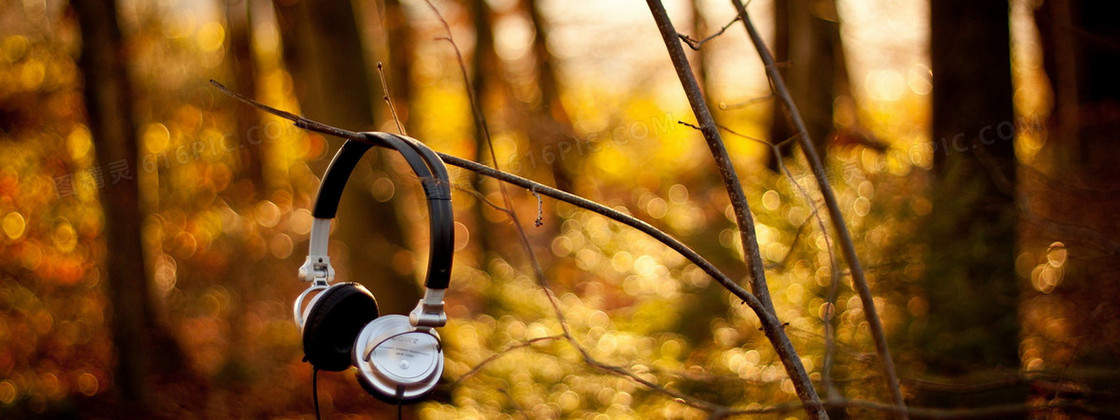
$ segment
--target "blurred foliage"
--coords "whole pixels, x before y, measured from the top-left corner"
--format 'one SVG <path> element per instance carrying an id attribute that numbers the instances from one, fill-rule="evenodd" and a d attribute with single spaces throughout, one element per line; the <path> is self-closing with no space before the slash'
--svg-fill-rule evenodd
<path id="1" fill-rule="evenodd" d="M 268 116 L 244 134 L 235 125 L 232 102 L 206 82 L 232 79 L 223 17 L 212 3 L 120 1 L 137 109 L 141 161 L 129 167 L 139 177 L 143 199 L 145 256 L 159 308 L 197 373 L 207 381 L 199 394 L 169 378 L 161 386 L 157 407 L 169 416 L 230 417 L 298 416 L 311 414 L 310 367 L 302 362 L 299 332 L 291 320 L 291 302 L 304 286 L 295 279 L 312 221 L 309 209 L 319 180 L 307 163 L 323 159 L 327 139 Z M 545 224 L 559 226 L 557 237 L 524 226 L 550 283 L 547 291 L 534 279 L 524 250 L 511 238 L 488 250 L 470 238 L 469 226 L 501 239 L 517 235 L 504 213 L 487 208 L 485 226 L 470 220 L 470 207 L 503 202 L 496 187 L 476 193 L 467 172 L 455 170 L 458 249 L 443 336 L 448 363 L 438 397 L 414 408 L 423 417 L 598 417 L 612 418 L 701 417 L 705 414 L 625 377 L 594 368 L 561 334 L 564 327 L 548 299 L 551 293 L 575 341 L 599 362 L 619 366 L 664 388 L 718 404 L 749 409 L 796 401 L 793 387 L 761 331 L 756 317 L 694 265 L 650 238 L 595 214 L 546 199 Z M 76 21 L 61 1 L 4 1 L 0 7 L 0 199 L 0 309 L 0 415 L 112 410 L 95 402 L 112 397 L 114 352 L 109 338 L 101 263 L 113 247 L 101 235 L 104 223 L 95 188 L 112 181 L 109 163 L 97 160 L 84 119 Z M 580 58 L 559 57 L 573 77 L 564 78 L 563 100 L 577 133 L 568 148 L 538 149 L 518 130 L 518 113 L 488 108 L 499 163 L 509 171 L 542 180 L 552 159 L 564 160 L 578 193 L 644 219 L 688 243 L 738 280 L 746 273 L 730 206 L 698 133 L 676 121 L 693 121 L 666 60 L 627 69 L 632 78 L 620 86 L 612 61 L 597 67 Z M 865 64 L 859 75 L 858 115 L 837 114 L 837 126 L 860 122 L 892 146 L 885 154 L 838 142 L 830 152 L 830 175 L 876 293 L 876 302 L 905 371 L 921 370 L 906 348 L 926 320 L 929 305 L 917 280 L 926 250 L 913 239 L 932 203 L 924 194 L 932 158 L 928 144 L 928 69 L 915 54 L 903 55 L 892 66 Z M 777 310 L 814 381 L 821 381 L 825 349 L 822 320 L 834 315 L 838 343 L 832 377 L 841 394 L 851 399 L 884 400 L 885 391 L 860 305 L 843 274 L 834 279 L 824 236 L 813 218 L 821 199 L 805 165 L 798 157 L 787 161 L 793 179 L 767 171 L 760 163 L 766 150 L 750 139 L 726 135 L 757 220 L 758 239 Z M 469 107 L 452 50 L 444 42 L 426 41 L 443 34 L 421 5 L 408 4 L 418 41 L 411 78 L 417 89 L 410 109 L 420 138 L 439 151 L 469 158 L 474 152 Z M 283 67 L 277 29 L 266 2 L 256 2 L 253 33 L 259 101 L 298 113 L 291 76 Z M 366 395 L 349 373 L 319 377 L 323 411 L 389 418 L 394 410 Z M 500 31 L 498 44 L 510 96 L 533 97 L 534 79 L 518 40 Z M 377 171 L 368 191 L 381 201 L 419 202 L 417 184 L 400 163 Z M 267 187 L 242 181 L 236 148 L 253 137 L 270 145 L 262 158 Z M 719 118 L 738 131 L 765 138 L 768 110 L 747 108 L 717 112 Z M 392 257 L 400 265 L 422 267 L 425 213 L 411 212 L 414 252 Z M 497 27 L 514 34 L 528 19 L 512 8 L 496 6 Z M 579 38 L 576 11 L 554 12 L 558 38 Z M 729 83 L 727 98 L 761 96 L 766 82 L 753 66 L 754 86 Z M 522 221 L 538 213 L 538 200 L 527 191 L 510 190 Z M 742 40 L 712 41 L 716 56 L 749 54 Z M 438 3 L 457 30 L 470 30 L 460 4 Z M 586 52 L 588 57 L 605 56 L 630 44 L 615 40 Z M 637 39 L 656 39 L 644 19 L 631 29 Z M 345 264 L 344 243 L 330 244 L 337 264 Z M 828 300 L 833 280 L 841 285 L 835 303 Z M 753 65 L 729 61 L 725 74 Z"/>

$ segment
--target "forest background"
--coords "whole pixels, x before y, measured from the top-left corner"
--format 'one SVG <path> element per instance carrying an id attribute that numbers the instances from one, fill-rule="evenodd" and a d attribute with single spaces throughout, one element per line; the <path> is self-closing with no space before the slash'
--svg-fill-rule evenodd
<path id="1" fill-rule="evenodd" d="M 696 251 L 723 275 L 753 292 L 782 324 L 774 329 L 705 268 L 644 233 L 577 206 L 452 167 L 457 251 L 443 337 L 447 360 L 443 381 L 429 400 L 403 408 L 406 417 L 628 417 L 815 416 L 791 364 L 771 343 L 783 334 L 829 417 L 1120 417 L 1119 219 L 1120 149 L 1114 146 L 1120 124 L 1120 32 L 1104 2 L 1065 0 L 964 1 L 820 0 L 749 0 L 745 8 L 775 57 L 761 58 L 733 1 L 666 2 L 675 33 L 667 39 L 654 2 L 312 0 L 138 1 L 3 0 L 0 8 L 0 416 L 288 417 L 312 415 L 311 376 L 291 314 L 311 223 L 310 206 L 327 162 L 344 140 L 305 130 L 239 102 L 208 83 L 213 79 L 260 102 L 347 130 L 405 131 L 440 152 L 472 160 L 578 195 L 655 227 Z M 371 152 L 348 183 L 330 246 L 339 280 L 363 282 L 378 297 L 382 313 L 406 313 L 419 297 L 428 240 L 419 183 L 399 157 Z M 319 375 L 323 414 L 391 419 L 398 411 L 366 394 L 349 373 Z M 713 158 L 712 133 L 718 133 L 754 218 L 748 230 Z M 686 96 L 687 76 L 675 70 L 690 70 L 719 130 L 711 130 Z M 673 66 L 669 38 L 681 45 L 691 67 Z M 850 242 L 830 218 L 829 201 L 837 204 Z M 813 146 L 826 177 L 817 177 L 805 143 Z M 762 268 L 767 292 L 759 293 L 753 268 Z M 785 111 L 784 98 L 796 102 L 799 118 Z M 781 90 L 764 63 L 784 77 Z"/>

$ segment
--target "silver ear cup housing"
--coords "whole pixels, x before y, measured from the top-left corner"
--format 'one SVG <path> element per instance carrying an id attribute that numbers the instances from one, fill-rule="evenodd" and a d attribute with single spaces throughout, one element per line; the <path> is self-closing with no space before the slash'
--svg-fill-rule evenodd
<path id="1" fill-rule="evenodd" d="M 437 333 L 431 329 L 413 327 L 406 315 L 385 315 L 370 322 L 360 333 L 354 344 L 353 363 L 359 370 L 358 380 L 370 393 L 388 401 L 408 401 L 421 398 L 433 389 L 442 375 L 444 361 L 441 344 Z"/>

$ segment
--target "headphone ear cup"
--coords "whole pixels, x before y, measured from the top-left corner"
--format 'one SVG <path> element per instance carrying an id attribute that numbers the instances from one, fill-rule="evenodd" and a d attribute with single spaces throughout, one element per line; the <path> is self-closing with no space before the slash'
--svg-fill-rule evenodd
<path id="1" fill-rule="evenodd" d="M 392 403 L 416 402 L 430 392 L 441 378 L 444 366 L 444 359 L 439 336 L 434 330 L 418 329 L 412 326 L 409 317 L 395 314 L 384 316 L 369 323 L 361 332 L 354 344 L 353 363 L 358 369 L 358 380 L 369 393 L 381 400 Z"/>
<path id="2" fill-rule="evenodd" d="M 302 336 L 306 360 L 319 369 L 331 371 L 342 371 L 351 366 L 352 357 L 351 353 L 356 338 L 364 326 L 378 317 L 378 308 L 374 296 L 363 286 L 357 283 L 341 283 L 332 286 L 315 298 L 308 310 Z"/>

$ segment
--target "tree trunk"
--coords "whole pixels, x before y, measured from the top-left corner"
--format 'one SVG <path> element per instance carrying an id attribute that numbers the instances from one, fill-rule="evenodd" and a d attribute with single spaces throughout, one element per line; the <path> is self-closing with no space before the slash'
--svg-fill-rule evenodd
<path id="1" fill-rule="evenodd" d="M 833 101 L 838 77 L 841 77 L 844 64 L 840 50 L 840 35 L 838 18 L 833 0 L 784 0 L 775 2 L 775 41 L 774 46 L 775 60 L 781 65 L 785 64 L 782 74 L 792 96 L 802 114 L 806 127 L 823 162 L 826 156 L 828 140 L 833 133 Z M 771 142 L 779 143 L 796 135 L 786 114 L 775 106 L 771 126 Z M 782 158 L 792 156 L 795 141 L 780 148 Z M 771 169 L 777 170 L 777 162 L 769 159 Z"/>
<path id="2" fill-rule="evenodd" d="M 1020 254 L 1023 295 L 1019 307 L 1022 330 L 1022 362 L 1030 372 L 1042 372 L 1035 385 L 1052 384 L 1032 387 L 1034 402 L 1073 402 L 1115 413 L 1120 407 L 1113 397 L 1120 387 L 1116 372 L 1120 364 L 1120 338 L 1115 334 L 1120 328 L 1120 258 L 1120 224 L 1115 216 L 1120 209 L 1120 150 L 1116 146 L 1116 133 L 1120 132 L 1120 58 L 1120 35 L 1110 3 L 1072 0 L 1046 0 L 1035 14 L 1040 32 L 1044 64 L 1052 88 L 1054 108 L 1043 128 L 1038 134 L 1042 147 L 1020 167 L 1020 206 L 1022 210 Z"/>
<path id="3" fill-rule="evenodd" d="M 366 63 L 354 11 L 349 1 L 304 0 L 293 3 L 275 1 L 284 45 L 284 58 L 296 81 L 296 91 L 304 114 L 311 119 L 355 131 L 375 129 L 376 103 L 370 97 L 382 97 L 380 89 L 374 91 L 369 81 L 374 76 Z M 379 204 L 369 192 L 369 185 L 374 177 L 370 165 L 358 165 L 352 174 L 340 204 L 339 215 L 335 222 L 338 236 L 350 252 L 335 265 L 339 280 L 360 281 L 376 295 L 382 313 L 407 313 L 419 299 L 419 288 L 411 272 L 401 272 L 393 267 L 399 252 L 410 249 L 400 225 L 407 219 L 398 217 L 393 201 Z M 387 155 L 383 158 L 378 150 L 370 150 L 367 157 L 390 174 L 396 173 L 387 164 L 396 157 Z M 320 175 L 343 140 L 331 138 L 328 154 L 313 167 Z M 398 194 L 405 194 L 403 186 L 416 181 L 404 180 L 405 174 L 399 174 L 391 180 L 397 185 Z"/>
<path id="4" fill-rule="evenodd" d="M 1016 210 L 1014 202 L 1015 166 L 1013 131 L 998 135 L 1001 124 L 1013 124 L 1008 1 L 939 0 L 931 2 L 932 138 L 935 153 L 931 197 L 933 209 L 925 224 L 929 250 L 924 281 L 929 308 L 927 320 L 919 334 L 922 361 L 930 371 L 962 376 L 981 368 L 1017 369 L 1018 330 L 1015 311 L 1018 293 L 1014 275 Z M 953 406 L 978 398 L 974 395 L 949 392 L 920 394 L 918 405 Z M 1022 403 L 1022 389 L 1003 389 L 985 398 L 985 402 Z"/>
<path id="5" fill-rule="evenodd" d="M 115 384 L 125 401 L 144 411 L 153 401 L 151 373 L 157 372 L 172 380 L 181 380 L 185 375 L 182 353 L 168 331 L 158 322 L 148 283 L 141 233 L 142 215 L 137 180 L 139 175 L 138 146 L 133 119 L 132 91 L 124 62 L 124 50 L 117 21 L 117 13 L 113 0 L 91 0 L 71 3 L 79 22 L 82 38 L 80 65 L 84 78 L 84 97 L 88 120 L 98 160 L 106 167 L 105 184 L 99 191 L 105 217 L 105 238 L 111 250 L 107 256 L 105 285 L 111 304 L 107 316 L 111 321 L 115 350 L 117 354 Z"/>

